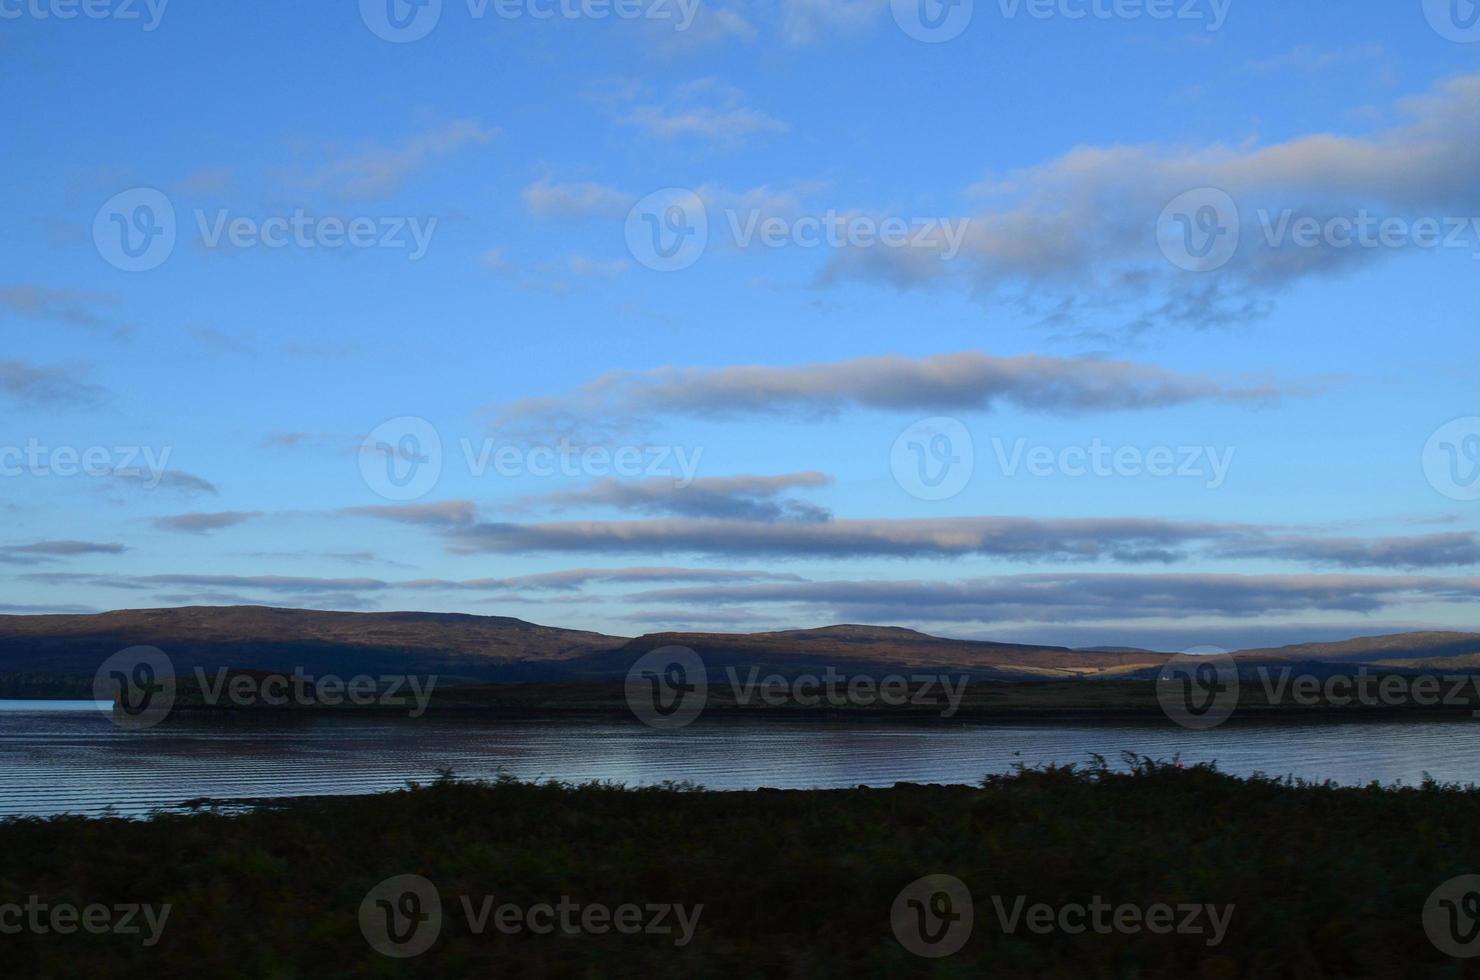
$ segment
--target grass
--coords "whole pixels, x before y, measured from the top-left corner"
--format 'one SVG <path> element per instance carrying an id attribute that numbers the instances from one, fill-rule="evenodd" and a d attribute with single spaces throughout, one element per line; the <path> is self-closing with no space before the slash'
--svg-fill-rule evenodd
<path id="1" fill-rule="evenodd" d="M 0 822 L 0 901 L 171 903 L 173 912 L 157 947 L 122 936 L 0 935 L 0 955 L 12 976 L 389 977 L 393 976 L 748 977 L 1456 977 L 1480 974 L 1430 945 L 1419 918 L 1427 895 L 1447 878 L 1480 870 L 1480 790 L 1448 786 L 1343 788 L 1269 779 L 1240 780 L 1207 768 L 1139 761 L 1122 768 L 1095 765 L 1022 771 L 971 787 L 911 786 L 830 791 L 709 792 L 682 786 L 628 790 L 619 786 L 459 782 L 448 774 L 433 784 L 382 795 L 297 801 L 232 815 L 205 812 L 144 820 L 61 818 Z M 493 894 L 497 904 L 554 902 L 704 905 L 693 941 L 681 948 L 665 935 L 472 934 L 457 899 Z M 1212 948 L 1201 935 L 1005 933 L 994 912 L 993 895 L 1035 903 L 1230 904 L 1235 908 L 1225 940 Z M 436 883 L 447 915 L 438 941 L 420 957 L 396 961 L 372 951 L 358 928 L 357 911 L 366 892 L 382 879 L 409 872 Z M 957 876 L 975 899 L 975 928 L 964 950 L 949 958 L 927 961 L 904 950 L 891 933 L 890 908 L 902 887 L 931 872 Z"/>

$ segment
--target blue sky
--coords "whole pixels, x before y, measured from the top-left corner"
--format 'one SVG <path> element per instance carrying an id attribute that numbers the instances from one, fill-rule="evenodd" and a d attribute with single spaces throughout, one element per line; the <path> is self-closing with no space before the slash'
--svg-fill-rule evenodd
<path id="1" fill-rule="evenodd" d="M 876 2 L 726 3 L 626 0 L 624 7 L 533 0 L 222 5 L 66 0 L 0 0 L 0 70 L 10 232 L 0 240 L 0 406 L 3 610 L 13 612 L 231 603 L 467 611 L 628 634 L 671 628 L 763 629 L 870 620 L 954 635 L 1085 643 L 1236 646 L 1417 627 L 1467 628 L 1480 581 L 1480 406 L 1474 393 L 1480 200 L 1480 34 L 1466 0 L 1284 4 L 1272 0 Z"/>

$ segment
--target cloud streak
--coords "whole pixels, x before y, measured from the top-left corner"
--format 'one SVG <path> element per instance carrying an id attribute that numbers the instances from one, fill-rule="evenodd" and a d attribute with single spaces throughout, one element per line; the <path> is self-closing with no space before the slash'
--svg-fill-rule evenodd
<path id="1" fill-rule="evenodd" d="M 100 386 L 81 380 L 81 371 L 52 367 L 42 367 L 18 360 L 0 360 L 0 392 L 22 404 L 34 406 L 93 406 L 102 402 L 105 392 Z"/>
<path id="2" fill-rule="evenodd" d="M 985 412 L 1004 406 L 1057 415 L 1119 410 L 1150 410 L 1204 401 L 1263 406 L 1297 390 L 1269 383 L 1240 385 L 1202 376 L 1184 374 L 1134 361 L 1028 355 L 1003 357 L 970 351 L 919 358 L 881 356 L 785 367 L 668 368 L 607 374 L 568 396 L 527 399 L 510 405 L 498 419 L 501 424 L 527 423 L 543 419 L 607 420 L 659 415 L 675 415 L 712 418 L 753 415 L 830 416 L 849 408 L 902 412 Z"/>
<path id="3" fill-rule="evenodd" d="M 128 550 L 125 546 L 115 543 L 103 543 L 73 540 L 46 540 L 23 545 L 0 546 L 0 563 L 27 565 L 43 564 L 66 558 L 93 555 L 114 555 L 123 553 Z"/>
<path id="4" fill-rule="evenodd" d="M 682 486 L 666 478 L 637 481 L 625 481 L 612 478 L 598 480 L 586 488 L 523 498 L 515 506 L 519 508 L 541 508 L 557 510 L 603 507 L 644 514 L 686 517 L 702 517 L 754 521 L 823 520 L 831 516 L 823 507 L 785 495 L 787 491 L 800 488 L 819 488 L 831 484 L 831 478 L 817 471 L 770 476 L 742 476 L 698 478 Z"/>
<path id="5" fill-rule="evenodd" d="M 1404 252 L 1402 248 L 1351 248 L 1332 241 L 1301 248 L 1288 239 L 1270 242 L 1263 214 L 1289 213 L 1325 220 L 1373 212 L 1382 220 L 1475 215 L 1480 198 L 1473 176 L 1480 164 L 1480 73 L 1456 77 L 1393 107 L 1403 121 L 1356 137 L 1317 132 L 1262 146 L 1081 146 L 1042 164 L 988 177 L 969 191 L 980 202 L 959 257 L 943 261 L 937 249 L 840 248 L 818 279 L 823 285 L 848 280 L 874 281 L 905 289 L 935 283 L 960 285 L 980 296 L 1008 298 L 1040 311 L 1046 324 L 1064 327 L 1090 316 L 1113 316 L 1130 333 L 1162 323 L 1200 328 L 1244 323 L 1269 311 L 1280 289 L 1309 277 L 1341 274 Z M 1213 272 L 1191 273 L 1175 266 L 1161 251 L 1157 221 L 1167 204 L 1186 192 L 1213 188 L 1232 196 L 1243 238 L 1227 265 Z"/>
<path id="6" fill-rule="evenodd" d="M 237 526 L 262 516 L 260 512 L 225 511 L 209 513 L 200 512 L 175 515 L 155 519 L 152 523 L 155 528 L 166 531 L 200 534 Z"/>
<path id="7" fill-rule="evenodd" d="M 914 580 L 892 581 L 848 581 L 693 587 L 647 591 L 628 598 L 643 603 L 742 605 L 787 604 L 822 611 L 835 620 L 862 622 L 930 621 L 972 623 L 1034 622 L 1043 623 L 1161 619 L 1177 620 L 1200 616 L 1239 617 L 1318 612 L 1373 613 L 1406 603 L 1463 603 L 1480 598 L 1480 577 L 1449 578 L 1414 576 L 1163 574 L 1027 574 L 947 582 Z"/>

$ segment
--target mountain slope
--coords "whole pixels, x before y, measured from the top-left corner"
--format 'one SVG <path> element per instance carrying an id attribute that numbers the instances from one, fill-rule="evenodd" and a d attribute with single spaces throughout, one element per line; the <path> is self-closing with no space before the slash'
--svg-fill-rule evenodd
<path id="1" fill-rule="evenodd" d="M 906 628 L 850 624 L 751 634 L 676 632 L 648 634 L 635 639 L 543 626 L 508 617 L 416 612 L 362 613 L 237 606 L 128 610 L 92 615 L 0 616 L 0 675 L 25 673 L 90 675 L 106 657 L 131 645 L 150 645 L 165 651 L 181 674 L 196 669 L 302 670 L 311 674 L 432 674 L 490 681 L 531 681 L 621 678 L 638 656 L 664 645 L 694 648 L 714 673 L 732 667 L 787 674 L 816 673 L 830 666 L 842 672 L 873 673 L 949 672 L 1009 680 L 1153 677 L 1170 654 L 1133 648 L 1088 649 L 943 638 Z M 1236 652 L 1242 664 L 1307 664 L 1340 671 L 1349 665 L 1412 670 L 1473 669 L 1480 663 L 1480 633 L 1417 632 Z"/>
<path id="2" fill-rule="evenodd" d="M 418 612 L 355 613 L 249 606 L 130 610 L 88 615 L 0 616 L 0 672 L 91 673 L 104 658 L 130 645 L 156 646 L 168 654 L 178 669 L 230 667 L 277 669 L 301 667 L 308 673 L 449 673 L 489 679 L 511 679 L 548 673 L 551 665 L 624 644 L 625 638 L 541 626 L 513 618 Z"/>

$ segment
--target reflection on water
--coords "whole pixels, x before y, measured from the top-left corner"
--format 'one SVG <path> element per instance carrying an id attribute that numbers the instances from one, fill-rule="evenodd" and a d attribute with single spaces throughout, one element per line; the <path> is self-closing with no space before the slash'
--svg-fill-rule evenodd
<path id="1" fill-rule="evenodd" d="M 1116 763 L 1122 750 L 1167 759 L 1179 753 L 1187 763 L 1216 760 L 1222 770 L 1237 774 L 1260 772 L 1358 784 L 1372 781 L 1417 783 L 1426 772 L 1443 781 L 1480 782 L 1480 722 L 1326 724 L 1280 727 L 1227 725 L 1205 733 L 1165 725 L 1054 726 L 982 725 L 925 726 L 704 720 L 677 732 L 656 732 L 634 723 L 498 722 L 461 718 L 266 717 L 241 713 L 178 718 L 146 732 L 121 732 L 90 702 L 0 702 L 0 815 L 98 812 L 110 804 L 126 815 L 202 797 L 219 799 L 374 792 L 434 778 L 437 768 L 450 767 L 463 777 L 490 777 L 502 769 L 525 779 L 612 780 L 634 785 L 686 779 L 714 789 L 835 787 L 913 782 L 974 783 L 987 773 L 1009 771 L 1014 764 L 1085 762 L 1095 752 Z"/>

